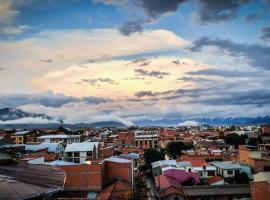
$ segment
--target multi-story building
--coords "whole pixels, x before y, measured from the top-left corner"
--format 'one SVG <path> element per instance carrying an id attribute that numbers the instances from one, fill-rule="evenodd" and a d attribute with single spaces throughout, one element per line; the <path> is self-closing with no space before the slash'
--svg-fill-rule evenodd
<path id="1" fill-rule="evenodd" d="M 38 137 L 38 142 L 43 143 L 61 143 L 65 145 L 75 143 L 79 143 L 80 141 L 80 135 L 72 135 L 63 134 L 59 135 L 45 135 Z"/>
<path id="2" fill-rule="evenodd" d="M 69 162 L 82 163 L 88 160 L 99 158 L 100 151 L 100 147 L 99 142 L 87 142 L 83 143 L 77 143 L 67 144 L 65 151 L 64 159 Z"/>
<path id="3" fill-rule="evenodd" d="M 156 149 L 159 148 L 159 130 L 137 130 L 136 129 L 134 138 L 136 147 L 143 149 L 147 149 L 152 148 Z"/>

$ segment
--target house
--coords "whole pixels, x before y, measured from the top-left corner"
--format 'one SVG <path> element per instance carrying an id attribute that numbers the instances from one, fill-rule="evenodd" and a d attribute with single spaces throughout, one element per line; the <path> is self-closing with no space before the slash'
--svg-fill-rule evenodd
<path id="1" fill-rule="evenodd" d="M 269 199 L 270 195 L 270 172 L 260 172 L 256 174 L 254 174 L 254 181 L 253 181 L 250 183 L 251 193 L 252 200 L 260 200 Z"/>
<path id="2" fill-rule="evenodd" d="M 38 137 L 38 142 L 41 143 L 61 143 L 65 145 L 75 143 L 79 143 L 80 141 L 80 135 L 70 135 L 64 134 L 60 134 L 58 135 L 45 135 Z"/>
<path id="3" fill-rule="evenodd" d="M 62 143 L 41 143 L 43 144 L 31 145 L 25 145 L 25 151 L 29 153 L 36 152 L 40 151 L 45 149 L 48 153 L 54 153 L 60 156 L 62 156 L 64 151 L 64 147 Z"/>
<path id="4" fill-rule="evenodd" d="M 133 172 L 132 171 L 132 162 L 131 160 L 113 156 L 113 157 L 108 158 L 103 161 L 104 165 L 104 176 L 105 184 L 109 184 L 114 181 L 116 179 L 125 181 L 131 185 L 132 181 Z"/>
<path id="5" fill-rule="evenodd" d="M 252 178 L 251 168 L 250 167 L 246 165 L 242 165 L 241 163 L 237 163 L 232 161 L 219 162 L 218 161 L 214 162 L 211 162 L 211 164 L 217 168 L 217 174 L 225 178 L 234 177 L 237 172 L 244 172 L 250 177 L 248 178 Z"/>
<path id="6" fill-rule="evenodd" d="M 246 164 L 252 167 L 255 171 L 256 172 L 261 172 L 266 170 L 264 169 L 270 168 L 270 155 L 269 157 L 270 151 L 268 150 L 259 150 L 257 146 L 246 145 L 243 145 L 239 146 L 239 156 L 238 161 L 241 163 Z"/>
<path id="7" fill-rule="evenodd" d="M 206 181 L 208 185 L 224 185 L 224 183 L 225 183 L 223 178 L 219 176 L 214 176 L 212 177 L 207 179 L 207 181 Z"/>
<path id="8" fill-rule="evenodd" d="M 59 143 L 41 143 L 43 144 L 31 145 L 25 145 L 25 150 L 27 154 L 24 155 L 25 158 L 38 158 L 43 157 L 45 161 L 53 161 L 63 157 L 64 152 L 64 148 L 63 144 Z"/>
<path id="9" fill-rule="evenodd" d="M 157 189 L 159 192 L 159 196 L 166 200 L 172 200 L 176 199 L 180 200 L 183 199 L 183 193 L 181 189 L 182 186 L 181 185 L 175 178 L 165 175 L 155 176 L 155 185 Z"/>
<path id="10" fill-rule="evenodd" d="M 86 161 L 87 160 L 95 159 L 99 158 L 99 148 L 100 150 L 99 142 L 90 142 L 86 143 L 77 143 L 67 144 L 64 154 L 64 159 L 69 162 L 82 163 Z"/>
<path id="11" fill-rule="evenodd" d="M 14 133 L 11 135 L 11 140 L 16 144 L 25 144 L 26 142 L 26 135 L 30 133 L 30 131 L 18 131 Z"/>
<path id="12" fill-rule="evenodd" d="M 172 168 L 176 168 L 180 169 L 187 170 L 191 168 L 192 168 L 191 162 L 178 162 L 175 160 L 162 160 L 158 161 L 151 163 L 152 168 L 153 176 L 155 176 L 162 173 L 162 169 L 170 167 Z"/>

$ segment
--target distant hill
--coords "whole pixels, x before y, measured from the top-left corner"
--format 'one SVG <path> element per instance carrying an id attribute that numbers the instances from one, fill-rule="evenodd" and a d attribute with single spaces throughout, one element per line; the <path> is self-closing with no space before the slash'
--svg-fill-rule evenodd
<path id="1" fill-rule="evenodd" d="M 48 124 L 41 123 L 43 124 L 37 123 L 7 123 L 1 123 L 1 121 L 3 122 L 7 122 L 13 120 L 17 120 L 25 118 L 34 118 L 32 119 L 38 118 L 50 120 L 54 118 L 48 116 L 45 114 L 41 114 L 25 112 L 19 109 L 13 108 L 2 108 L 4 109 L 0 109 L 0 128 L 12 128 L 17 129 L 21 128 L 26 129 L 50 128 L 54 129 L 59 127 L 59 123 L 46 123 Z M 128 127 L 126 125 L 120 122 L 110 121 L 100 121 L 102 122 L 87 123 L 67 124 L 65 124 L 65 127 L 73 129 L 82 128 L 96 128 L 109 127 L 124 128 Z"/>

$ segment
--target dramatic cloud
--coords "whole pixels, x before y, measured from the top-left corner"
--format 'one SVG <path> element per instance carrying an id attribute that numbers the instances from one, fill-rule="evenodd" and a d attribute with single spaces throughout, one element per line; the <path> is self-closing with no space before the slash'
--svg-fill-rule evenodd
<path id="1" fill-rule="evenodd" d="M 84 102 L 90 104 L 95 104 L 104 103 L 112 100 L 102 98 L 92 97 L 77 98 L 77 97 L 68 96 L 61 94 L 55 94 L 51 92 L 43 92 L 45 93 L 29 94 L 1 94 L 0 99 L 0 108 L 12 108 L 24 105 L 33 104 L 41 105 L 49 107 L 60 107 L 64 105 L 69 103 L 80 102 Z"/>
<path id="2" fill-rule="evenodd" d="M 229 20 L 234 18 L 237 17 L 237 12 L 241 6 L 250 2 L 250 0 L 217 0 L 219 1 L 213 0 L 198 0 L 199 6 L 199 10 L 196 14 L 201 25 L 209 23 L 220 23 L 218 22 Z"/>
<path id="3" fill-rule="evenodd" d="M 163 78 L 163 76 L 171 75 L 169 74 L 171 73 L 156 71 L 150 71 L 142 69 L 135 69 L 134 71 L 139 75 L 145 76 L 154 77 L 161 79 Z"/>
<path id="4" fill-rule="evenodd" d="M 265 42 L 270 42 L 270 26 L 266 26 L 268 27 L 263 27 L 261 31 L 261 34 L 259 38 Z"/>
<path id="5" fill-rule="evenodd" d="M 211 39 L 207 37 L 204 37 L 199 39 L 194 42 L 192 47 L 188 48 L 190 51 L 195 52 L 201 52 L 203 47 L 211 46 L 216 47 L 220 50 L 222 54 L 226 55 L 227 54 L 242 61 L 242 62 L 246 62 L 248 63 L 253 67 L 263 68 L 269 70 L 270 70 L 270 65 L 269 67 L 270 59 L 270 47 L 257 44 L 245 44 L 235 43 L 229 40 L 217 39 Z"/>
<path id="6" fill-rule="evenodd" d="M 3 92 L 13 91 L 14 92 L 21 92 L 22 87 L 29 87 L 29 79 L 33 79 L 33 77 L 39 77 L 46 73 L 63 70 L 73 65 L 80 65 L 77 71 L 90 61 L 100 62 L 104 62 L 116 57 L 136 55 L 137 54 L 152 53 L 162 51 L 168 51 L 174 49 L 178 49 L 187 42 L 172 32 L 164 30 L 152 30 L 134 34 L 128 37 L 124 36 L 114 29 L 94 29 L 90 30 L 49 30 L 40 32 L 29 37 L 18 40 L 0 42 L 0 55 L 1 65 L 8 69 L 1 72 L 0 77 L 2 81 L 0 85 L 0 90 Z M 59 79 L 48 84 L 58 84 Z M 70 84 L 67 82 L 65 86 L 65 87 Z M 17 74 L 12 76 L 8 74 Z M 107 70 L 111 67 L 107 66 Z M 61 93 L 62 91 L 55 91 Z"/>

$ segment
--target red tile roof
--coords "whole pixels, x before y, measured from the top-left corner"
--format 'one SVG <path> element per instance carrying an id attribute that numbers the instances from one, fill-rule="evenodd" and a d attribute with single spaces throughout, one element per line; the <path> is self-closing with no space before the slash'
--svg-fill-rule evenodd
<path id="1" fill-rule="evenodd" d="M 207 179 L 207 183 L 210 185 L 217 182 L 224 180 L 222 177 L 218 176 L 213 176 L 215 177 L 210 177 L 212 178 Z"/>

